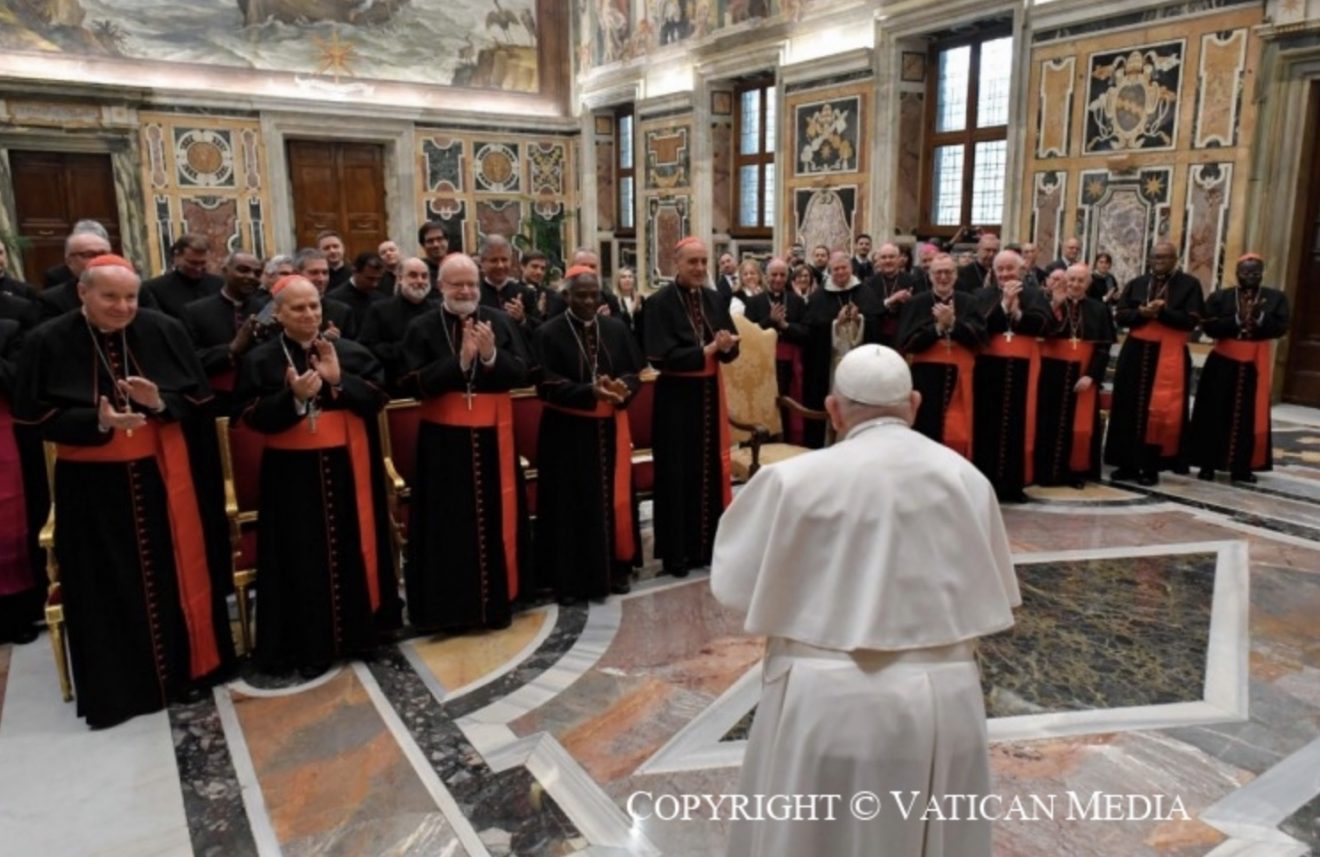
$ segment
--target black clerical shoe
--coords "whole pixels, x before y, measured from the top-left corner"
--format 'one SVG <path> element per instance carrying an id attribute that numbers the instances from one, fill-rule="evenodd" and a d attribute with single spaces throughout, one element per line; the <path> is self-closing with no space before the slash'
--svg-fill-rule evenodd
<path id="1" fill-rule="evenodd" d="M 689 575 L 690 569 L 685 559 L 674 563 L 665 563 L 663 569 L 663 573 L 678 578 L 684 578 Z"/>
<path id="2" fill-rule="evenodd" d="M 299 667 L 297 671 L 300 677 L 308 681 L 315 679 L 327 672 L 331 668 L 331 663 L 320 663 L 316 664 L 311 664 Z"/>
<path id="3" fill-rule="evenodd" d="M 1215 472 L 1213 468 L 1203 467 L 1198 471 L 1198 479 L 1202 481 L 1215 481 Z"/>
<path id="4" fill-rule="evenodd" d="M 620 595 L 631 593 L 631 587 L 630 582 L 626 579 L 616 579 L 611 584 L 610 590 L 612 594 Z"/>
<path id="5" fill-rule="evenodd" d="M 1006 503 L 1021 504 L 1029 502 L 1029 498 L 1022 490 L 1014 492 L 1005 492 L 998 495 L 998 499 L 1000 503 Z"/>
<path id="6" fill-rule="evenodd" d="M 1112 472 L 1109 478 L 1112 481 L 1124 481 L 1129 482 L 1136 481 L 1138 474 L 1133 470 L 1125 468 L 1119 468 Z"/>
<path id="7" fill-rule="evenodd" d="M 39 637 L 39 630 L 36 625 L 26 624 L 0 631 L 0 643 L 9 642 L 20 645 L 31 643 Z"/>
<path id="8" fill-rule="evenodd" d="M 1171 472 L 1175 474 L 1185 476 L 1190 474 L 1190 467 L 1184 463 L 1180 465 L 1177 465 L 1171 468 Z"/>
<path id="9" fill-rule="evenodd" d="M 1083 479 L 1075 479 L 1070 482 L 1071 487 L 1076 490 L 1085 490 L 1086 485 L 1086 481 Z"/>
<path id="10" fill-rule="evenodd" d="M 1159 478 L 1158 473 L 1151 473 L 1147 472 L 1139 475 L 1136 480 L 1137 484 L 1147 487 L 1157 485 L 1159 482 Z"/>
<path id="11" fill-rule="evenodd" d="M 562 595 L 557 598 L 557 603 L 561 606 L 572 606 L 579 603 L 580 599 L 567 595 Z"/>
<path id="12" fill-rule="evenodd" d="M 1239 482 L 1249 484 L 1254 484 L 1258 482 L 1258 479 L 1250 472 L 1246 472 L 1231 475 L 1231 480 L 1234 482 Z"/>

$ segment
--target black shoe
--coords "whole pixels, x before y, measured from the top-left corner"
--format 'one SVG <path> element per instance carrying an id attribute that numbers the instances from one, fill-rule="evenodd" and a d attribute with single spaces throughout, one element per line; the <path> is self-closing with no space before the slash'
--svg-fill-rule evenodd
<path id="1" fill-rule="evenodd" d="M 1149 487 L 1157 485 L 1159 482 L 1159 477 L 1157 473 L 1142 473 L 1137 477 L 1136 481 L 1138 485 Z"/>
<path id="2" fill-rule="evenodd" d="M 328 671 L 331 666 L 329 663 L 318 663 L 299 667 L 297 671 L 300 677 L 309 681 L 319 677 Z"/>
<path id="3" fill-rule="evenodd" d="M 1184 465 L 1178 465 L 1171 468 L 1171 472 L 1177 475 L 1181 475 L 1185 476 L 1190 474 L 1190 469 L 1188 465 L 1182 464 Z"/>
<path id="4" fill-rule="evenodd" d="M 690 569 L 686 559 L 671 563 L 665 562 L 662 573 L 678 578 L 684 578 L 689 575 Z"/>
<path id="5" fill-rule="evenodd" d="M 1009 503 L 1020 504 L 1029 502 L 1029 499 L 1023 491 L 1020 490 L 1015 492 L 1005 492 L 999 495 L 998 499 L 1000 503 Z"/>
<path id="6" fill-rule="evenodd" d="M 1076 490 L 1084 490 L 1087 482 L 1083 479 L 1075 479 L 1070 482 L 1071 487 Z"/>
<path id="7" fill-rule="evenodd" d="M 561 606 L 572 606 L 579 603 L 579 599 L 568 595 L 562 595 L 557 598 L 557 603 Z"/>
<path id="8" fill-rule="evenodd" d="M 611 582 L 610 593 L 618 595 L 627 594 L 631 592 L 631 587 L 630 582 L 626 579 L 618 579 Z"/>
<path id="9" fill-rule="evenodd" d="M 20 645 L 31 643 L 36 640 L 39 635 L 39 630 L 35 625 L 27 624 L 11 630 L 6 634 L 0 637 L 0 642 L 7 641 Z"/>
<path id="10" fill-rule="evenodd" d="M 1110 481 L 1122 481 L 1131 482 L 1137 480 L 1138 474 L 1133 470 L 1126 468 L 1119 468 L 1112 472 L 1110 476 Z"/>
<path id="11" fill-rule="evenodd" d="M 1209 481 L 1211 482 L 1215 480 L 1215 472 L 1213 468 L 1203 467 L 1198 471 L 1198 479 L 1204 481 Z"/>
<path id="12" fill-rule="evenodd" d="M 1254 484 L 1258 482 L 1258 479 L 1250 472 L 1244 472 L 1246 473 L 1233 474 L 1230 479 L 1234 482 L 1239 482 L 1249 484 Z"/>

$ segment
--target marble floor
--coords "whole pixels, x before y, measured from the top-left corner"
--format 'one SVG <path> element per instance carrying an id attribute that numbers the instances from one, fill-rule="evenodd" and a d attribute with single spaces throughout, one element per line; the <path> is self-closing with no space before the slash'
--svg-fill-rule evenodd
<path id="1" fill-rule="evenodd" d="M 454 638 L 412 638 L 300 685 L 248 673 L 202 700 L 103 731 L 89 732 L 59 698 L 49 645 L 0 646 L 0 854 L 9 855 L 514 855 L 715 855 L 723 852 L 727 823 L 706 808 L 666 822 L 648 811 L 664 796 L 733 793 L 758 699 L 762 641 L 741 634 L 740 621 L 713 601 L 705 574 L 682 580 L 648 577 L 629 595 L 586 606 L 545 605 L 522 613 L 507 631 Z M 1115 485 L 1031 490 L 1035 503 L 1004 508 L 1025 601 L 1015 628 L 983 641 L 979 652 L 992 741 L 993 790 L 1005 801 L 1100 794 L 1142 796 L 1123 821 L 1029 815 L 995 822 L 995 854 L 1046 857 L 1320 854 L 1320 413 L 1281 407 L 1275 414 L 1276 469 L 1251 487 L 1170 475 L 1152 489 Z"/>

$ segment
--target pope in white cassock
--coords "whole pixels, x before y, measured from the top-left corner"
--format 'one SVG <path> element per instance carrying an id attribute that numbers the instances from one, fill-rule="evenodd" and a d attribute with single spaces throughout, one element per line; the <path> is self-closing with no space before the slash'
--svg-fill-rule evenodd
<path id="1" fill-rule="evenodd" d="M 804 857 L 990 857 L 992 832 L 987 821 L 922 820 L 932 798 L 948 811 L 947 795 L 987 795 L 989 788 L 986 718 L 974 648 L 976 638 L 1009 628 L 1021 597 L 994 488 L 968 460 L 909 428 L 920 400 L 905 362 L 894 350 L 869 344 L 853 350 L 840 362 L 826 406 L 841 442 L 763 469 L 741 490 L 721 519 L 714 547 L 711 587 L 719 602 L 747 613 L 746 632 L 767 637 L 762 693 L 742 769 L 741 790 L 746 795 L 841 795 L 832 820 L 736 821 L 731 831 L 729 855 Z M 876 817 L 862 822 L 849 811 L 849 801 L 863 790 L 878 796 Z"/>

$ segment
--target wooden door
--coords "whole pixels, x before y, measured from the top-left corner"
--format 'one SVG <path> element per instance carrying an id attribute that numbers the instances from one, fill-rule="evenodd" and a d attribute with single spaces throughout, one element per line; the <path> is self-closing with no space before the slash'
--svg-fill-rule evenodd
<path id="1" fill-rule="evenodd" d="M 359 252 L 374 251 L 388 236 L 384 183 L 384 151 L 381 145 L 343 142 L 294 140 L 288 142 L 288 160 L 292 186 L 298 247 L 314 247 L 317 233 L 324 229 L 336 229 L 342 236 L 346 247 L 345 260 L 349 265 Z"/>
<path id="2" fill-rule="evenodd" d="M 28 242 L 23 251 L 24 279 L 36 285 L 41 285 L 43 272 L 64 262 L 64 241 L 77 220 L 94 218 L 107 228 L 113 250 L 120 252 L 120 229 L 111 161 L 109 154 L 22 151 L 10 150 L 10 162 L 18 221 L 18 234 Z"/>
<path id="3" fill-rule="evenodd" d="M 1320 408 L 1320 144 L 1313 143 L 1309 179 L 1302 201 L 1305 212 L 1301 233 L 1304 250 L 1297 273 L 1297 287 L 1292 307 L 1293 317 L 1282 398 L 1287 402 Z M 1313 84 L 1310 115 L 1311 140 L 1320 128 L 1320 84 Z"/>

